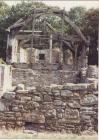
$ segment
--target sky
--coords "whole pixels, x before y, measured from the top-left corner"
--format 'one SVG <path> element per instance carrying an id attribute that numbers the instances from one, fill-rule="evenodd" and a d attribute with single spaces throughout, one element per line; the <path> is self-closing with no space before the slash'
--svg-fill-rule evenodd
<path id="1" fill-rule="evenodd" d="M 71 1 L 73 0 L 60 0 L 56 1 L 50 0 L 51 1 L 43 0 L 38 0 L 36 1 L 41 1 L 50 6 L 57 6 L 61 8 L 62 10 L 64 7 L 66 11 L 67 9 L 67 11 L 71 9 L 69 8 L 80 6 L 86 7 L 84 8 L 88 9 L 95 8 L 99 8 L 99 0 L 95 1 L 95 0 L 90 1 L 92 0 L 89 1 L 85 0 L 87 1 L 83 0 L 81 1 L 77 0 Z M 20 2 L 20 0 L 3 0 L 9 5 L 14 5 Z M 30 0 L 32 1 L 34 0 Z"/>

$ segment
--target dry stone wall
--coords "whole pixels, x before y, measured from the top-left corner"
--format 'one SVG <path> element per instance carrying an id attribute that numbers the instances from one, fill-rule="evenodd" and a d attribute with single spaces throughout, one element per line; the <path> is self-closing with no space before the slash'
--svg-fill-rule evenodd
<path id="1" fill-rule="evenodd" d="M 8 129 L 12 128 L 15 129 L 28 129 L 36 131 L 55 131 L 68 132 L 79 133 L 85 130 L 92 130 L 97 131 L 97 119 L 98 103 L 97 99 L 98 94 L 96 89 L 93 84 L 65 84 L 67 85 L 63 85 L 40 87 L 41 86 L 33 87 L 30 89 L 25 90 L 19 89 L 18 89 L 12 92 L 11 91 L 4 94 L 0 100 L 0 126 L 1 130 L 4 127 Z"/>
<path id="2" fill-rule="evenodd" d="M 43 85 L 50 86 L 52 84 L 58 84 L 56 85 L 67 83 L 72 83 L 76 81 L 76 77 L 77 71 L 72 71 L 72 67 L 68 66 L 63 66 L 63 70 L 59 69 L 59 65 L 58 64 L 56 65 L 50 65 L 46 64 L 48 65 L 40 64 L 34 64 L 32 69 L 30 69 L 24 66 L 20 65 L 21 66 L 15 65 L 14 66 L 12 70 L 12 82 L 13 86 L 16 86 L 18 84 L 23 84 L 27 87 L 38 86 L 36 85 L 45 86 Z"/>

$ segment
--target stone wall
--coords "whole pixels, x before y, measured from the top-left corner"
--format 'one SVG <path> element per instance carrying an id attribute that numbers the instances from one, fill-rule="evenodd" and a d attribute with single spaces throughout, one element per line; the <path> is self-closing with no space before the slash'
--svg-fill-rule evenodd
<path id="1" fill-rule="evenodd" d="M 12 69 L 10 65 L 0 64 L 0 98 L 3 93 L 4 92 L 11 89 L 12 87 Z"/>
<path id="2" fill-rule="evenodd" d="M 52 66 L 44 67 L 43 65 L 43 68 L 39 66 L 35 65 L 33 66 L 33 70 L 28 68 L 27 69 L 17 68 L 13 68 L 12 71 L 12 80 L 13 86 L 16 86 L 18 84 L 23 84 L 27 87 L 35 86 L 40 85 L 44 86 L 45 85 L 58 84 L 71 83 L 75 82 L 76 78 L 77 71 L 61 70 L 57 70 L 57 65 L 55 68 L 54 66 L 52 70 L 51 67 Z"/>
<path id="3" fill-rule="evenodd" d="M 31 70 L 27 64 L 13 64 L 12 73 L 12 80 L 13 86 L 16 86 L 18 84 L 23 84 L 27 87 L 35 86 L 40 85 L 44 86 L 47 85 L 47 86 L 53 84 L 57 84 L 72 83 L 76 81 L 76 79 L 77 71 L 73 71 L 73 66 L 67 65 L 62 65 L 61 69 L 59 64 L 49 64 L 43 63 L 45 64 L 37 63 L 36 63 L 32 65 L 32 69 Z"/>
<path id="4" fill-rule="evenodd" d="M 19 89 L 18 88 L 14 91 L 5 93 L 0 100 L 0 128 L 5 127 L 8 129 L 12 128 L 15 129 L 29 129 L 37 131 L 55 131 L 68 132 L 79 133 L 85 130 L 92 130 L 97 131 L 97 119 L 98 103 L 97 99 L 98 94 L 97 90 L 94 86 L 93 84 L 66 84 L 64 85 L 51 86 L 41 87 L 33 87 L 30 89 L 25 90 Z"/>

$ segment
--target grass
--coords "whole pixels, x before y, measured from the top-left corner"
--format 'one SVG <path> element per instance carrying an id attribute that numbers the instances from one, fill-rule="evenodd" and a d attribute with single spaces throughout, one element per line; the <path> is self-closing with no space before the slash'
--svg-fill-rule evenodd
<path id="1" fill-rule="evenodd" d="M 9 139 L 13 138 L 17 139 L 19 138 L 23 139 L 21 138 L 30 139 L 59 139 L 74 140 L 98 140 L 98 136 L 97 134 L 91 135 L 84 135 L 86 134 L 80 135 L 71 134 L 61 133 L 52 133 L 44 132 L 40 133 L 42 132 L 38 133 L 34 132 L 32 135 L 32 133 L 28 133 L 20 131 L 16 131 L 12 130 L 8 131 L 7 130 L 4 130 L 0 131 L 0 138 L 11 138 Z"/>
<path id="2" fill-rule="evenodd" d="M 7 64 L 5 62 L 1 57 L 0 60 L 0 64 Z"/>

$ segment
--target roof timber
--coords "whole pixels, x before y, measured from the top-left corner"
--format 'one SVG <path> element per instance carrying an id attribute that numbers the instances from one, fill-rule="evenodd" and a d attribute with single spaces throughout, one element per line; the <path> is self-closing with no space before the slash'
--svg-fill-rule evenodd
<path id="1" fill-rule="evenodd" d="M 15 36 L 17 37 L 16 38 L 20 40 L 31 39 L 32 38 L 32 34 L 24 35 L 19 34 Z M 34 34 L 33 36 L 36 38 L 49 39 L 49 36 L 44 35 Z"/>
<path id="2" fill-rule="evenodd" d="M 36 44 L 33 44 L 33 48 L 38 49 L 49 49 L 49 45 L 47 44 L 38 44 L 40 45 Z M 31 44 L 24 44 L 23 48 L 27 49 L 25 48 L 31 48 Z"/>
<path id="3" fill-rule="evenodd" d="M 74 50 L 71 45 L 70 42 L 67 41 L 63 38 L 58 39 L 60 38 L 54 34 L 53 39 L 53 40 L 57 40 L 59 43 L 59 41 L 63 41 L 66 45 L 67 49 L 68 47 L 73 53 L 74 51 Z M 26 47 L 30 47 L 31 45 L 27 45 L 27 42 L 31 40 L 31 38 L 30 38 L 26 40 L 22 40 L 19 44 L 19 46 L 21 46 L 25 47 L 26 44 Z M 45 42 L 45 39 L 48 40 L 50 39 L 48 38 L 40 38 L 44 40 L 43 42 Z M 41 46 L 47 46 L 43 44 L 44 45 L 37 44 Z M 35 46 L 35 44 L 32 45 L 34 46 Z M 32 37 L 32 36 L 31 35 L 31 37 Z M 48 45 L 48 44 L 47 43 L 47 45 Z M 37 46 L 38 45 L 36 45 L 36 46 Z"/>
<path id="4" fill-rule="evenodd" d="M 64 10 L 60 10 L 52 9 L 52 12 L 51 9 L 47 8 L 42 8 L 44 9 L 38 8 L 36 9 L 34 8 L 29 15 L 28 17 L 28 15 L 23 18 L 18 21 L 20 22 L 17 22 L 8 28 L 9 31 L 12 29 L 19 27 L 17 28 L 22 29 L 24 25 L 25 27 L 32 19 L 34 12 L 35 14 L 35 18 L 37 18 L 41 16 L 43 14 L 47 14 L 51 13 L 60 17 L 61 19 L 63 16 L 63 21 L 64 19 L 65 23 L 68 23 L 73 29 L 77 34 L 84 42 L 87 46 L 88 44 L 88 42 L 83 34 L 77 25 L 72 22 L 69 18 Z"/>
<path id="5" fill-rule="evenodd" d="M 67 41 L 66 38 L 61 35 L 61 34 L 58 33 L 47 21 L 46 24 L 54 33 L 53 39 L 59 40 L 58 41 L 63 41 L 66 45 L 72 52 L 75 52 L 74 48 L 72 48 L 71 44 L 70 44 L 70 41 Z M 40 37 L 40 38 L 43 37 L 42 39 L 46 40 L 47 39 L 49 40 L 49 36 L 47 37 L 45 35 L 36 35 L 35 34 L 32 36 L 32 34 L 28 35 L 27 38 L 25 38 L 26 37 L 26 34 L 25 37 L 19 35 L 19 39 L 22 39 L 22 37 L 23 37 L 23 40 L 19 43 L 19 46 L 22 46 L 25 45 L 26 43 L 32 39 L 33 36 L 35 38 L 36 37 L 37 38 L 38 37 L 39 38 Z M 18 36 L 18 35 L 17 35 Z M 45 36 L 45 37 L 44 36 Z M 18 37 L 17 37 L 18 38 Z"/>
<path id="6" fill-rule="evenodd" d="M 74 50 L 71 45 L 69 41 L 68 43 L 65 37 L 63 37 L 63 35 L 58 33 L 48 22 L 46 22 L 47 26 L 53 31 L 57 38 L 59 38 L 59 40 L 64 42 L 65 43 L 68 48 L 69 46 L 69 48 L 73 53 L 74 51 Z M 60 39 L 59 37 L 60 35 Z"/>

